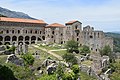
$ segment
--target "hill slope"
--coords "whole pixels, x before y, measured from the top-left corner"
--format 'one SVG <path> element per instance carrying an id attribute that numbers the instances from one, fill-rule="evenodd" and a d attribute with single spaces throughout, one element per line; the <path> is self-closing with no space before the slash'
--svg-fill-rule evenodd
<path id="1" fill-rule="evenodd" d="M 120 52 L 120 34 L 118 33 L 113 33 L 109 32 L 104 34 L 107 35 L 105 36 L 112 37 L 114 40 L 114 51 L 116 52 Z"/>
<path id="2" fill-rule="evenodd" d="M 8 17 L 19 18 L 34 19 L 36 18 L 33 18 L 26 14 L 25 13 L 13 11 L 0 7 L 0 14 Z"/>

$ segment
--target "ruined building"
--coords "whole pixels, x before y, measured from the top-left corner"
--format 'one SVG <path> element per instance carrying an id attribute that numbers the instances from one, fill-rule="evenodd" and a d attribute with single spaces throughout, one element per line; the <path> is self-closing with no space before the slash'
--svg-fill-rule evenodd
<path id="1" fill-rule="evenodd" d="M 29 44 L 42 43 L 40 42 L 53 43 L 63 44 L 65 43 L 69 40 L 74 40 L 78 42 L 80 46 L 85 45 L 89 46 L 90 48 L 90 50 L 97 52 L 106 45 L 109 45 L 113 51 L 113 39 L 109 37 L 105 37 L 105 35 L 103 31 L 97 31 L 93 29 L 95 28 L 88 26 L 82 28 L 82 23 L 78 21 L 70 21 L 66 23 L 63 25 L 58 23 L 48 24 L 46 23 L 42 20 L 34 20 L 28 19 L 12 18 L 0 17 L 0 45 L 7 44 L 12 44 L 14 42 L 18 44 L 23 43 Z"/>

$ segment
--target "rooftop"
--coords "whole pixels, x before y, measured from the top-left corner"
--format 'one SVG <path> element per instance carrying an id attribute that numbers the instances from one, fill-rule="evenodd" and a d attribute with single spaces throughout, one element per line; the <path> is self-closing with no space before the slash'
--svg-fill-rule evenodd
<path id="1" fill-rule="evenodd" d="M 0 17 L 0 21 L 11 22 L 18 22 L 27 23 L 31 23 L 44 24 L 48 24 L 46 23 L 42 20 L 37 20 L 29 19 L 17 18 L 10 18 L 4 17 Z"/>
<path id="2" fill-rule="evenodd" d="M 45 27 L 48 28 L 53 28 L 51 27 L 57 28 L 55 27 L 60 28 L 65 28 L 65 26 L 61 24 L 57 23 L 52 23 L 54 24 L 50 24 Z"/>
<path id="3" fill-rule="evenodd" d="M 72 20 L 74 21 L 70 21 L 64 24 L 68 25 L 72 24 L 76 22 L 79 22 L 78 20 Z M 80 22 L 80 23 L 81 23 L 82 22 Z"/>

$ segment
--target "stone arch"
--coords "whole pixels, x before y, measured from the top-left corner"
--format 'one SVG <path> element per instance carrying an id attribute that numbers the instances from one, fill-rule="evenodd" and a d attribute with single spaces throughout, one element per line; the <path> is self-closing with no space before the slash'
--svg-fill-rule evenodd
<path id="1" fill-rule="evenodd" d="M 52 35 L 53 34 L 56 32 L 52 31 Z"/>
<path id="2" fill-rule="evenodd" d="M 33 36 L 31 37 L 31 41 L 36 40 L 36 38 L 37 37 Z"/>
<path id="3" fill-rule="evenodd" d="M 5 42 L 5 45 L 8 45 L 6 44 L 10 45 L 10 42 Z"/>
<path id="4" fill-rule="evenodd" d="M 19 36 L 18 39 L 19 41 L 23 41 L 23 36 Z"/>
<path id="5" fill-rule="evenodd" d="M 42 36 L 42 39 L 45 40 L 45 36 Z"/>
<path id="6" fill-rule="evenodd" d="M 20 32 L 20 30 L 18 30 L 18 35 Z"/>
<path id="7" fill-rule="evenodd" d="M 41 38 L 38 37 L 38 41 L 42 41 Z"/>
<path id="8" fill-rule="evenodd" d="M 13 33 L 16 31 L 12 30 L 12 34 Z"/>
<path id="9" fill-rule="evenodd" d="M 35 44 L 36 36 L 32 36 L 31 39 L 31 44 Z"/>
<path id="10" fill-rule="evenodd" d="M 25 42 L 25 43 L 29 45 L 29 42 Z"/>
<path id="11" fill-rule="evenodd" d="M 12 41 L 17 41 L 17 37 L 15 36 L 13 36 L 12 39 Z"/>
<path id="12" fill-rule="evenodd" d="M 93 38 L 92 34 L 91 36 L 90 34 L 90 38 Z"/>
<path id="13" fill-rule="evenodd" d="M 5 41 L 10 41 L 11 39 L 11 37 L 9 36 L 5 36 Z"/>
<path id="14" fill-rule="evenodd" d="M 0 41 L 3 41 L 3 37 L 1 35 L 0 37 Z"/>
<path id="15" fill-rule="evenodd" d="M 30 37 L 29 36 L 25 36 L 25 41 L 29 41 Z"/>
<path id="16" fill-rule="evenodd" d="M 23 46 L 23 42 L 19 42 L 18 44 L 22 44 Z"/>

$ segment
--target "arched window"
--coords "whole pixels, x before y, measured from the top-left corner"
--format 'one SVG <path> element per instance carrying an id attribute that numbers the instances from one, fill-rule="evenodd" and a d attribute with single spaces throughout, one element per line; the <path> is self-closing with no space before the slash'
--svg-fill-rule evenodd
<path id="1" fill-rule="evenodd" d="M 31 35 L 32 34 L 32 30 L 30 30 Z"/>
<path id="2" fill-rule="evenodd" d="M 37 34 L 37 30 L 35 30 L 35 34 Z"/>
<path id="3" fill-rule="evenodd" d="M 54 31 L 52 31 L 52 34 L 54 34 Z"/>
<path id="4" fill-rule="evenodd" d="M 19 41 L 23 41 L 23 36 L 19 36 L 18 39 Z"/>
<path id="5" fill-rule="evenodd" d="M 6 33 L 9 33 L 9 30 L 7 30 Z"/>
<path id="6" fill-rule="evenodd" d="M 13 36 L 12 39 L 12 41 L 17 41 L 17 37 L 15 36 Z"/>
<path id="7" fill-rule="evenodd" d="M 31 37 L 31 41 L 34 40 L 36 40 L 36 38 L 37 37 L 33 36 Z"/>
<path id="8" fill-rule="evenodd" d="M 0 37 L 0 41 L 3 41 L 3 37 L 1 35 Z"/>
<path id="9" fill-rule="evenodd" d="M 18 30 L 18 35 L 20 32 L 20 30 Z"/>
<path id="10" fill-rule="evenodd" d="M 75 29 L 78 29 L 78 25 L 77 26 L 76 24 Z"/>
<path id="11" fill-rule="evenodd" d="M 93 38 L 93 36 L 90 36 L 90 38 Z"/>
<path id="12" fill-rule="evenodd" d="M 25 39 L 25 41 L 29 41 L 30 37 L 29 39 L 29 36 L 26 36 Z"/>
<path id="13" fill-rule="evenodd" d="M 45 40 L 45 36 L 42 36 L 42 39 Z"/>
<path id="14" fill-rule="evenodd" d="M 10 36 L 6 36 L 5 39 L 5 41 L 10 41 L 11 37 L 10 39 Z"/>
<path id="15" fill-rule="evenodd" d="M 40 33 L 41 35 L 41 30 Z"/>

